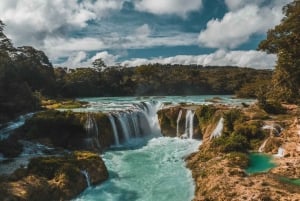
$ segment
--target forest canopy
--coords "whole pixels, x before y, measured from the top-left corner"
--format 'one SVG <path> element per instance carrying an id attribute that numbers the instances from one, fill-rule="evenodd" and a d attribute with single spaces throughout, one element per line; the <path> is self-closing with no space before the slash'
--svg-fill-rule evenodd
<path id="1" fill-rule="evenodd" d="M 259 49 L 265 51 L 269 53 L 277 54 L 278 59 L 272 79 L 272 83 L 269 88 L 267 93 L 268 98 L 274 99 L 278 101 L 295 102 L 299 101 L 300 95 L 300 0 L 294 0 L 293 2 L 287 5 L 283 8 L 283 12 L 285 16 L 279 25 L 268 31 L 267 38 L 260 43 Z"/>

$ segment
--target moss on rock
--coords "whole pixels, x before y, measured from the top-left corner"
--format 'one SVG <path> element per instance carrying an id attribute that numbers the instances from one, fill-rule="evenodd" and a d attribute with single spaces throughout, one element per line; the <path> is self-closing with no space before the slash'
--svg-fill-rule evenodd
<path id="1" fill-rule="evenodd" d="M 19 129 L 18 132 L 22 137 L 28 140 L 37 140 L 50 142 L 50 144 L 56 147 L 60 147 L 65 148 L 71 150 L 86 150 L 97 151 L 102 150 L 108 147 L 114 143 L 113 132 L 108 118 L 106 114 L 100 112 L 98 113 L 86 114 L 88 113 L 77 113 L 70 111 L 64 111 L 48 110 L 36 114 L 30 119 L 25 122 L 24 126 Z M 92 135 L 87 132 L 86 127 L 86 123 L 88 118 L 93 118 L 95 125 L 97 128 Z M 87 138 L 91 138 L 101 146 L 95 146 L 85 143 Z"/>
<path id="2" fill-rule="evenodd" d="M 108 171 L 102 159 L 97 154 L 90 152 L 78 152 L 78 151 L 64 156 L 42 157 L 32 159 L 26 169 L 17 170 L 13 175 L 11 180 L 2 181 L 0 184 L 0 197 L 5 197 L 9 200 L 29 200 L 33 201 L 38 200 L 69 200 L 75 197 L 87 187 L 86 177 L 82 173 L 83 170 L 88 172 L 92 184 L 98 184 L 108 179 Z"/>

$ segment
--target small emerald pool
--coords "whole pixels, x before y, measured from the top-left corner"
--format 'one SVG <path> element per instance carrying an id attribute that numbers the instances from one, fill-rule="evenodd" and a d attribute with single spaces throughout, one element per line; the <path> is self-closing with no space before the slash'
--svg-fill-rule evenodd
<path id="1" fill-rule="evenodd" d="M 258 173 L 262 172 L 266 172 L 270 169 L 276 166 L 272 161 L 272 156 L 267 155 L 259 153 L 251 153 L 249 156 L 250 162 L 249 166 L 246 170 L 247 173 L 250 174 Z"/>
<path id="2" fill-rule="evenodd" d="M 298 186 L 300 186 L 300 179 L 292 179 L 284 177 L 282 177 L 279 179 L 283 182 L 291 184 Z"/>

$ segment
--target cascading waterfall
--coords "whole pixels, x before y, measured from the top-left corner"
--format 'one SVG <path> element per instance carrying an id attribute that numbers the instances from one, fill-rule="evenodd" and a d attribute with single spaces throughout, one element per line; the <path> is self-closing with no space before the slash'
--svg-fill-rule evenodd
<path id="1" fill-rule="evenodd" d="M 85 125 L 85 127 L 88 137 L 86 140 L 88 146 L 97 147 L 95 148 L 100 149 L 99 134 L 98 136 L 99 131 L 98 130 L 98 126 L 96 121 L 93 115 L 89 113 L 88 115 L 87 113 L 87 119 Z"/>
<path id="2" fill-rule="evenodd" d="M 182 110 L 180 110 L 177 118 L 177 122 L 176 135 L 178 138 L 180 136 L 179 129 L 179 123 L 181 119 L 182 114 Z"/>
<path id="3" fill-rule="evenodd" d="M 8 123 L 7 126 L 1 129 L 0 130 L 0 140 L 2 140 L 8 138 L 11 133 L 11 132 L 20 127 L 24 124 L 27 119 L 32 117 L 34 113 L 29 113 L 25 115 L 23 115 L 19 117 L 14 121 Z"/>
<path id="4" fill-rule="evenodd" d="M 122 113 L 124 112 L 116 114 L 116 117 L 121 127 L 123 136 L 125 139 L 123 140 L 128 141 L 130 138 L 130 134 L 131 128 L 129 126 L 128 121 L 128 117 L 127 113 Z"/>
<path id="5" fill-rule="evenodd" d="M 186 116 L 185 129 L 185 134 L 184 134 L 186 138 L 188 138 L 192 139 L 193 137 L 194 128 L 193 130 L 194 118 L 195 112 L 191 110 L 187 110 Z"/>
<path id="6" fill-rule="evenodd" d="M 147 135 L 160 133 L 159 125 L 157 116 L 156 112 L 160 107 L 162 105 L 157 102 L 151 101 L 153 102 L 144 102 L 137 104 L 133 104 L 133 108 L 129 110 L 125 111 L 119 111 L 121 112 L 116 111 L 108 113 L 108 117 L 110 121 L 114 135 L 115 141 L 115 145 L 118 146 L 122 143 L 130 141 L 130 139 Z"/>
<path id="7" fill-rule="evenodd" d="M 278 152 L 278 153 L 273 156 L 277 157 L 284 157 L 284 154 L 285 150 L 281 147 L 279 147 Z"/>
<path id="8" fill-rule="evenodd" d="M 210 139 L 217 138 L 221 136 L 223 131 L 224 123 L 224 119 L 225 118 L 221 117 L 216 127 L 212 133 L 210 137 Z"/>
<path id="9" fill-rule="evenodd" d="M 269 138 L 267 138 L 260 147 L 259 146 L 258 152 L 260 152 L 260 153 L 264 151 L 266 143 L 268 142 Z"/>
<path id="10" fill-rule="evenodd" d="M 82 170 L 81 172 L 84 176 L 86 180 L 87 186 L 90 187 L 91 185 L 91 183 L 89 175 L 87 171 L 86 170 Z"/>
<path id="11" fill-rule="evenodd" d="M 118 133 L 115 120 L 113 116 L 110 114 L 108 114 L 108 117 L 110 121 L 112 128 L 114 136 L 115 144 L 117 146 L 121 145 L 120 144 L 119 137 L 118 138 Z"/>
<path id="12" fill-rule="evenodd" d="M 269 125 L 265 125 L 261 128 L 265 130 L 270 130 L 270 135 L 274 134 L 273 133 L 277 136 L 279 136 L 284 129 L 278 124 L 275 124 L 273 123 Z"/>

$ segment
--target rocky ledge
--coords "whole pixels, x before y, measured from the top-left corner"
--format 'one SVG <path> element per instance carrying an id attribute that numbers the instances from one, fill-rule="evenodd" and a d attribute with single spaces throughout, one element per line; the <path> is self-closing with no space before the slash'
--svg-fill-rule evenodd
<path id="1" fill-rule="evenodd" d="M 286 111 L 282 114 L 269 114 L 256 105 L 232 108 L 221 106 L 188 106 L 184 105 L 165 109 L 158 113 L 163 134 L 167 136 L 177 132 L 177 137 L 182 137 L 185 131 L 187 114 L 188 110 L 192 110 L 195 115 L 193 122 L 194 134 L 204 140 L 197 153 L 192 154 L 186 159 L 187 167 L 191 169 L 196 188 L 194 201 L 207 200 L 262 200 L 267 201 L 274 200 L 300 200 L 300 156 L 300 121 L 299 123 L 300 111 L 299 106 L 285 106 Z M 272 157 L 276 167 L 264 172 L 260 172 L 251 174 L 246 171 L 250 164 L 250 158 L 251 152 L 261 152 Z M 216 129 L 220 121 L 223 127 L 221 132 Z M 181 110 L 182 118 L 178 117 Z"/>
<path id="2" fill-rule="evenodd" d="M 88 185 L 88 183 L 94 184 L 98 184 L 108 179 L 108 172 L 103 161 L 98 154 L 96 154 L 89 152 L 76 152 L 62 156 L 45 157 L 35 158 L 31 160 L 27 168 L 19 168 L 11 176 L 0 178 L 0 199 L 6 201 L 47 201 L 69 200 L 73 198 L 83 191 Z M 86 174 L 89 174 L 89 183 L 87 180 Z"/>

